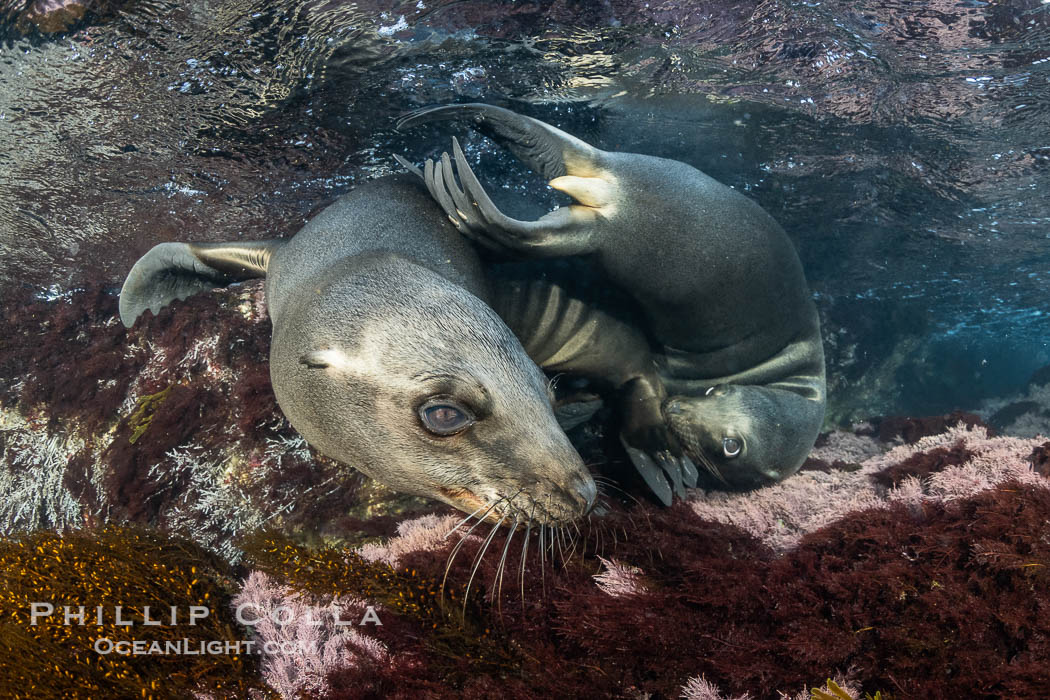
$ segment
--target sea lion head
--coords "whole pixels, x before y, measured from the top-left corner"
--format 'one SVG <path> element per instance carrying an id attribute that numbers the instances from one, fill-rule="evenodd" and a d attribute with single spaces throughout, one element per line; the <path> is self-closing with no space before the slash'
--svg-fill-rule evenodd
<path id="1" fill-rule="evenodd" d="M 486 519 L 556 524 L 570 522 L 590 511 L 596 496 L 596 484 L 554 417 L 548 381 L 501 319 L 482 300 L 430 270 L 394 256 L 381 256 L 367 265 L 333 272 L 298 295 L 275 326 L 271 354 L 272 383 L 280 406 L 296 429 L 320 451 L 397 490 L 435 498 Z"/>
<path id="2" fill-rule="evenodd" d="M 710 387 L 702 396 L 672 396 L 664 403 L 664 413 L 668 424 L 688 455 L 706 468 L 709 485 L 716 488 L 751 489 L 777 482 L 797 471 L 812 447 L 823 419 L 824 401 L 807 393 L 775 387 L 720 384 Z"/>

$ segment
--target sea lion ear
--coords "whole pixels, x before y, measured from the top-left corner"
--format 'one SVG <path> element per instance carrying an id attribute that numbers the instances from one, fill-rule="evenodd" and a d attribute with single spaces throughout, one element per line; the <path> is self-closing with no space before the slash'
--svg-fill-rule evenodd
<path id="1" fill-rule="evenodd" d="M 333 366 L 333 350 L 315 350 L 301 356 L 299 359 L 300 364 L 312 369 L 323 369 Z"/>
<path id="2" fill-rule="evenodd" d="M 238 243 L 203 243 L 197 244 L 170 242 L 157 245 L 137 261 L 129 273 L 120 293 L 119 314 L 124 325 L 129 328 L 147 308 L 155 314 L 173 300 L 186 298 L 202 291 L 231 284 L 238 281 L 265 276 L 270 259 L 274 251 L 284 244 L 285 240 L 275 240 Z"/>
<path id="3" fill-rule="evenodd" d="M 332 369 L 348 375 L 365 375 L 374 374 L 379 371 L 374 359 L 364 361 L 360 358 L 348 356 L 343 350 L 336 348 L 312 350 L 299 358 L 299 364 L 312 369 Z"/>

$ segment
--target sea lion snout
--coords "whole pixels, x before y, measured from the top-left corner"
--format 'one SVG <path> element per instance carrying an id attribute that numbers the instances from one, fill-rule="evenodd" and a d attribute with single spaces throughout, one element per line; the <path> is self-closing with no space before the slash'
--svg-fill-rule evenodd
<path id="1" fill-rule="evenodd" d="M 557 505 L 556 512 L 562 513 L 565 520 L 574 520 L 584 516 L 592 509 L 597 497 L 597 485 L 590 473 L 584 468 L 581 461 L 579 471 L 570 476 L 564 476 L 555 481 L 549 481 L 541 487 L 540 494 L 545 490 L 552 494 L 552 508 Z"/>
<path id="2" fill-rule="evenodd" d="M 519 467 L 506 476 L 504 489 L 516 495 L 512 500 L 512 509 L 517 511 L 522 519 L 542 523 L 569 523 L 585 516 L 592 510 L 597 498 L 597 484 L 579 456 L 566 438 L 567 450 L 558 450 L 553 459 L 533 465 Z"/>

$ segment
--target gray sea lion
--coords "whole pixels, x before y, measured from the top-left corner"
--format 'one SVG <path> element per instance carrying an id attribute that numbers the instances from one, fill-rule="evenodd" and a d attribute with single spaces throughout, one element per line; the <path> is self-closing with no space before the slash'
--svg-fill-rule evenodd
<path id="1" fill-rule="evenodd" d="M 436 498 L 487 520 L 558 525 L 588 512 L 596 498 L 596 484 L 553 416 L 548 381 L 488 303 L 488 282 L 474 250 L 454 229 L 417 179 L 400 174 L 363 184 L 316 215 L 292 239 L 228 244 L 163 243 L 136 262 L 120 292 L 120 319 L 128 326 L 148 308 L 155 312 L 174 299 L 242 279 L 265 276 L 265 298 L 273 326 L 270 362 L 272 383 L 279 405 L 293 426 L 318 450 L 400 491 Z"/>
<path id="2" fill-rule="evenodd" d="M 602 151 L 548 124 L 491 105 L 467 104 L 422 109 L 400 121 L 398 129 L 440 119 L 467 119 L 548 179 L 550 186 L 571 196 L 576 204 L 555 210 L 536 221 L 518 221 L 503 214 L 487 196 L 454 138 L 453 156 L 427 162 L 423 176 L 430 191 L 460 231 L 479 244 L 504 254 L 533 259 L 590 255 L 610 281 L 636 300 L 649 345 L 640 340 L 637 328 L 600 308 L 594 308 L 586 337 L 546 330 L 543 336 L 573 349 L 570 354 L 551 347 L 530 348 L 544 367 L 543 355 L 557 357 L 561 370 L 600 377 L 613 367 L 612 382 L 622 382 L 620 402 L 627 427 L 623 435 L 629 456 L 655 493 L 667 504 L 673 491 L 695 482 L 689 461 L 674 456 L 681 451 L 703 465 L 709 477 L 724 485 L 745 489 L 781 479 L 797 471 L 815 440 L 823 418 L 826 389 L 819 321 L 796 250 L 781 227 L 753 201 L 685 163 L 646 155 Z M 556 307 L 532 312 L 543 326 L 558 327 Z M 529 324 L 510 319 L 518 336 L 528 336 Z M 630 355 L 630 372 L 618 364 Z M 569 319 L 562 327 L 579 326 L 579 319 Z"/>

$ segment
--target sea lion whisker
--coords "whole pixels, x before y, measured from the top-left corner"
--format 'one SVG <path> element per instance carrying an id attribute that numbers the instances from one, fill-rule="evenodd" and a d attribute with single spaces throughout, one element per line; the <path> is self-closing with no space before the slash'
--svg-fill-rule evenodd
<path id="1" fill-rule="evenodd" d="M 443 601 L 446 582 L 449 574 L 452 563 L 463 545 L 475 529 L 484 522 L 484 516 L 504 499 L 501 498 L 492 502 L 485 514 L 462 536 L 453 549 L 446 563 L 446 566 L 441 586 L 441 596 Z"/>
<path id="2" fill-rule="evenodd" d="M 642 502 L 633 495 L 627 491 L 615 484 L 607 483 L 606 485 L 622 494 L 627 498 L 634 502 L 634 504 L 638 506 L 642 506 Z"/>
<path id="3" fill-rule="evenodd" d="M 604 527 L 604 523 L 599 521 L 597 523 L 588 516 L 587 521 L 587 537 L 593 537 L 594 541 L 594 551 L 597 552 L 599 540 L 598 539 L 600 531 Z"/>
<path id="4" fill-rule="evenodd" d="M 539 547 L 541 562 L 541 585 L 544 598 L 546 597 L 545 576 L 545 553 L 546 549 L 545 544 L 545 540 L 546 524 L 541 523 L 539 537 Z"/>
<path id="5" fill-rule="evenodd" d="M 462 617 L 465 620 L 466 611 L 469 593 L 473 580 L 479 568 L 484 555 L 500 527 L 509 514 L 505 513 L 499 521 L 494 525 L 486 539 L 476 555 L 468 582 L 464 592 Z"/>
<path id="6" fill-rule="evenodd" d="M 454 526 L 449 531 L 442 539 L 446 539 L 457 530 L 457 529 L 468 521 L 481 510 L 485 509 L 487 504 L 484 504 L 467 516 L 460 521 Z"/>
<path id="7" fill-rule="evenodd" d="M 706 455 L 701 447 L 697 446 L 697 449 L 693 450 L 694 454 L 708 472 L 724 485 L 729 486 L 728 482 L 721 473 L 719 469 L 715 466 L 712 460 Z"/>
<path id="8" fill-rule="evenodd" d="M 585 538 L 577 523 L 574 521 L 573 525 L 576 532 L 573 536 L 574 545 L 573 543 L 574 550 L 578 545 L 580 548 L 580 555 L 582 560 L 585 553 Z"/>
<path id="9" fill-rule="evenodd" d="M 566 528 L 566 539 L 567 541 L 566 548 L 568 552 L 567 556 L 567 560 L 570 561 L 577 551 L 578 545 L 578 540 L 572 532 L 572 531 Z"/>
<path id="10" fill-rule="evenodd" d="M 521 566 L 519 574 L 519 581 L 521 588 L 521 601 L 523 615 L 525 611 L 525 594 L 524 581 L 527 553 L 531 531 L 532 519 L 532 515 L 535 509 L 535 502 L 526 525 L 526 533 L 525 533 L 521 559 Z"/>
<path id="11" fill-rule="evenodd" d="M 563 568 L 566 560 L 564 552 L 564 534 L 563 529 L 560 525 L 556 528 L 557 534 L 558 552 L 563 566 Z M 553 549 L 552 551 L 552 560 L 553 558 Z"/>
<path id="12" fill-rule="evenodd" d="M 578 543 L 578 539 L 571 532 L 567 532 L 567 536 L 569 541 L 569 553 L 567 559 L 570 560 L 575 553 L 577 549 Z M 581 552 L 581 561 L 583 557 L 582 549 Z"/>
<path id="13" fill-rule="evenodd" d="M 515 519 L 510 532 L 508 535 L 502 555 L 496 571 L 496 577 L 494 578 L 492 591 L 490 591 L 490 602 L 497 586 L 496 579 L 498 579 L 499 585 L 499 593 L 496 597 L 497 606 L 500 616 L 502 616 L 501 602 L 502 582 L 506 559 L 510 544 L 515 534 L 520 521 L 519 515 L 515 514 Z M 524 489 L 523 487 L 510 498 L 511 503 Z"/>
<path id="14" fill-rule="evenodd" d="M 500 561 L 497 567 L 496 575 L 493 583 L 493 587 L 490 593 L 490 602 L 491 600 L 491 595 L 495 593 L 498 613 L 502 618 L 502 583 L 506 560 L 511 542 L 516 532 L 520 520 L 516 516 L 509 535 L 508 535 Z"/>

